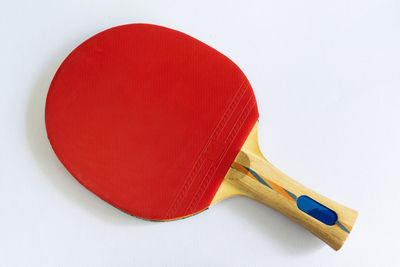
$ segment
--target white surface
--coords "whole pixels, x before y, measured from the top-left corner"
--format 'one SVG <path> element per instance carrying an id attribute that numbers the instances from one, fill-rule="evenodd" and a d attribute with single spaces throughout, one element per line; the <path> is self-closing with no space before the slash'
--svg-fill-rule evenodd
<path id="1" fill-rule="evenodd" d="M 299 1 L 295 0 L 271 1 L 116 1 L 49 0 L 45 1 L 2 1 L 0 8 L 0 128 L 0 266 L 323 266 L 399 266 L 398 252 L 400 209 L 400 141 L 400 5 L 398 1 Z M 77 183 L 58 162 L 46 140 L 43 112 L 47 88 L 58 66 L 69 51 L 90 36 L 112 26 L 136 22 L 147 22 L 171 27 L 187 33 L 211 45 L 235 61 L 247 75 L 255 90 L 260 112 L 260 142 L 265 155 L 278 167 L 304 184 L 327 196 L 359 211 L 360 215 L 351 235 L 342 249 L 336 253 L 308 232 L 272 210 L 249 200 L 237 198 L 224 201 L 207 211 L 189 219 L 166 223 L 150 223 L 127 215 L 101 201 Z"/>

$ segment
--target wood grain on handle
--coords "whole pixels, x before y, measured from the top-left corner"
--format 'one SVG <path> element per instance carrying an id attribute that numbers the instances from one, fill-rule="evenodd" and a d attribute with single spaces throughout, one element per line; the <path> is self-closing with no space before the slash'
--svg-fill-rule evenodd
<path id="1" fill-rule="evenodd" d="M 239 195 L 248 197 L 268 206 L 283 214 L 307 229 L 334 249 L 339 250 L 351 231 L 357 217 L 357 211 L 350 209 L 319 194 L 307 188 L 289 177 L 276 168 L 264 158 L 259 149 L 257 138 L 257 125 L 256 125 L 226 176 L 221 188 L 214 198 L 214 203 L 227 197 L 234 195 Z M 306 196 L 319 203 L 334 212 L 337 216 L 330 226 L 306 213 L 298 208 L 297 201 L 300 196 Z"/>

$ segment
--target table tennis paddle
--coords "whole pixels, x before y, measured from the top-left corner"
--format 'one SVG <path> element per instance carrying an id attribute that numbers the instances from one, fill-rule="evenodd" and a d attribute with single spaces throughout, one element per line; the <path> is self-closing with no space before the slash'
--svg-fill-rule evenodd
<path id="1" fill-rule="evenodd" d="M 54 151 L 67 170 L 85 187 L 110 204 L 132 215 L 149 220 L 167 221 L 187 217 L 205 210 L 211 205 L 227 197 L 239 195 L 256 200 L 280 212 L 303 226 L 336 250 L 340 248 L 350 232 L 357 216 L 357 212 L 330 200 L 308 189 L 290 178 L 271 165 L 260 152 L 257 141 L 257 129 L 258 113 L 255 99 L 251 86 L 242 71 L 228 58 L 205 44 L 183 33 L 163 27 L 147 24 L 131 24 L 111 28 L 95 35 L 74 49 L 63 62 L 52 80 L 46 100 L 45 119 L 48 138 Z"/>

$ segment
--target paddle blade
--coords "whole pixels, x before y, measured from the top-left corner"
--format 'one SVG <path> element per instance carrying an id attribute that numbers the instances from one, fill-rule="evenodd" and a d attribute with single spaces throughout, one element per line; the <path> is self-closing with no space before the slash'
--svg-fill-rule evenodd
<path id="1" fill-rule="evenodd" d="M 183 33 L 163 27 L 145 24 L 133 24 L 116 27 L 99 33 L 78 46 L 61 64 L 51 84 L 47 97 L 45 115 L 47 134 L 54 151 L 67 170 L 85 187 L 101 198 L 120 209 L 135 216 L 153 220 L 170 220 L 191 215 L 207 208 L 234 159 L 258 118 L 256 103 L 250 84 L 240 69 L 224 55 L 201 42 Z"/>

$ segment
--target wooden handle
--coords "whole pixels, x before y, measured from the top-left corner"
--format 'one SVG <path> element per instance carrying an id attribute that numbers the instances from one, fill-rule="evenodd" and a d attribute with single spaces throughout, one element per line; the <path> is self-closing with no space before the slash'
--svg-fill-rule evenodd
<path id="1" fill-rule="evenodd" d="M 307 229 L 334 249 L 336 250 L 340 249 L 351 230 L 357 217 L 357 212 L 325 197 L 309 189 L 295 181 L 277 169 L 260 154 L 242 150 L 238 155 L 229 172 L 225 180 L 231 184 L 240 191 L 239 195 L 244 195 L 268 206 L 283 214 Z M 307 205 L 310 203 L 300 204 L 300 199 L 313 203 L 319 203 L 322 210 L 314 209 L 302 211 L 302 205 Z M 330 223 L 332 212 L 337 217 Z M 325 214 L 328 216 L 328 222 L 323 223 Z"/>

